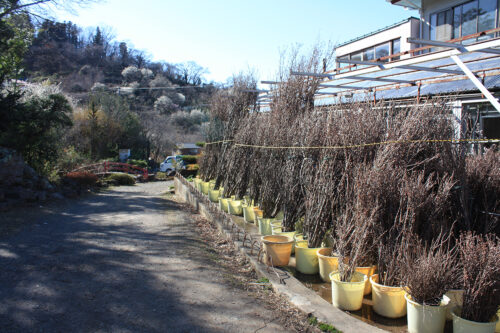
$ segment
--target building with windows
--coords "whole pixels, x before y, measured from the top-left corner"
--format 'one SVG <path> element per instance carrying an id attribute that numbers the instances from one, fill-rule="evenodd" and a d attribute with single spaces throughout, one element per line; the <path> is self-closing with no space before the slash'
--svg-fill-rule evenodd
<path id="1" fill-rule="evenodd" d="M 296 75 L 320 76 L 325 78 L 317 92 L 315 102 L 318 106 L 335 103 L 349 103 L 353 101 L 387 101 L 391 103 L 412 104 L 439 97 L 450 97 L 450 110 L 457 121 L 457 127 L 462 136 L 475 136 L 478 132 L 483 137 L 490 139 L 500 139 L 500 69 L 500 0 L 385 0 L 392 4 L 418 10 L 420 18 L 411 17 L 406 20 L 367 34 L 339 45 L 336 50 L 336 67 L 321 74 L 307 73 L 292 73 Z"/>

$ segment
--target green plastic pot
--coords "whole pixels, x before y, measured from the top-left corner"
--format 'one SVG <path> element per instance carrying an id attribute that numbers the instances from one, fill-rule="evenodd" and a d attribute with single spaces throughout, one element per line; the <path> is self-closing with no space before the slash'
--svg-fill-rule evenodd
<path id="1" fill-rule="evenodd" d="M 329 276 L 331 281 L 332 297 L 332 303 L 334 306 L 343 310 L 354 311 L 361 309 L 365 284 L 367 279 L 366 275 L 355 271 L 351 280 L 352 281 L 344 282 L 340 280 L 340 273 L 338 272 L 332 272 Z"/>
<path id="2" fill-rule="evenodd" d="M 230 200 L 229 202 L 228 200 L 228 205 L 229 213 L 233 215 L 240 216 L 242 216 L 243 212 L 242 204 L 242 200 Z"/>
<path id="3" fill-rule="evenodd" d="M 259 233 L 264 236 L 267 235 L 272 235 L 272 230 L 271 223 L 275 220 L 271 218 L 263 218 L 257 217 L 257 220 L 259 229 Z"/>
<path id="4" fill-rule="evenodd" d="M 307 244 L 307 239 L 302 241 L 296 241 L 295 246 L 296 268 L 300 273 L 307 274 L 317 274 L 319 271 L 319 262 L 318 260 L 317 251 L 322 248 L 309 248 Z"/>
<path id="5" fill-rule="evenodd" d="M 219 198 L 219 208 L 225 212 L 228 212 L 228 200 L 231 200 L 227 198 Z"/>
<path id="6" fill-rule="evenodd" d="M 219 190 L 215 190 L 211 189 L 209 191 L 209 199 L 211 202 L 215 202 L 215 203 L 219 201 L 220 194 Z"/>
<path id="7" fill-rule="evenodd" d="M 254 223 L 255 221 L 255 219 L 254 206 L 248 205 L 242 205 L 243 211 L 244 220 L 249 223 Z"/>

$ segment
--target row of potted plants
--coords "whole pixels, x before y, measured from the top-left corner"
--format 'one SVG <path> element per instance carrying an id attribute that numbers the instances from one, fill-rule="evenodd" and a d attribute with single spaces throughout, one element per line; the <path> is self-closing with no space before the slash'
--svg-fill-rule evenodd
<path id="1" fill-rule="evenodd" d="M 349 253 L 352 257 L 341 256 L 331 247 L 309 248 L 302 235 L 295 232 L 282 232 L 282 213 L 273 218 L 263 219 L 263 213 L 248 196 L 239 201 L 234 198 L 223 198 L 221 189 L 214 190 L 214 182 L 205 182 L 195 178 L 195 186 L 213 202 L 218 202 L 221 209 L 233 215 L 243 216 L 246 222 L 258 224 L 266 257 L 266 263 L 275 266 L 287 266 L 291 255 L 295 249 L 296 269 L 303 274 L 319 274 L 325 282 L 332 282 L 332 305 L 344 310 L 355 311 L 360 309 L 365 295 L 372 294 L 373 308 L 377 314 L 390 318 L 408 317 L 408 332 L 443 332 L 446 319 L 452 319 L 454 332 L 493 332 L 498 319 L 495 315 L 495 303 L 491 304 L 484 315 L 486 322 L 476 322 L 462 317 L 464 312 L 474 312 L 474 304 L 463 303 L 464 294 L 471 298 L 476 291 L 472 282 L 462 277 L 477 273 L 490 282 L 490 289 L 481 292 L 484 296 L 493 291 L 498 280 L 498 271 L 487 271 L 492 267 L 479 267 L 469 264 L 470 257 L 481 253 L 486 259 L 485 264 L 491 263 L 500 255 L 498 240 L 493 238 L 484 238 L 470 233 L 463 235 L 458 244 L 452 249 L 445 249 L 446 242 L 441 236 L 428 247 L 414 241 L 410 247 L 413 251 L 401 259 L 407 265 L 406 280 L 401 280 L 401 286 L 385 285 L 381 283 L 376 265 L 365 267 L 352 267 L 363 246 L 350 245 Z M 364 243 L 358 236 L 364 233 L 351 225 L 346 231 L 352 239 Z M 411 269 L 421 272 L 430 267 L 435 269 L 424 275 L 420 274 L 412 275 Z M 343 253 L 346 242 L 338 240 L 336 249 Z M 459 285 L 458 280 L 462 280 L 463 289 L 455 290 L 451 289 Z M 467 261 L 460 263 L 459 258 Z"/>

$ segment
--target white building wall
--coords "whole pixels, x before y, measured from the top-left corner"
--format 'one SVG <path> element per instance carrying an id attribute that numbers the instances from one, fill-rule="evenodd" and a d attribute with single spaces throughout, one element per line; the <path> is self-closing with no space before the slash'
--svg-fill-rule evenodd
<path id="1" fill-rule="evenodd" d="M 400 48 L 401 53 L 409 50 L 415 48 L 415 46 L 407 42 L 407 38 L 410 37 L 418 38 L 420 30 L 419 25 L 419 20 L 412 18 L 407 22 L 392 28 L 380 32 L 371 36 L 366 37 L 357 41 L 341 46 L 336 49 L 336 56 L 338 57 L 355 52 L 386 42 L 399 38 L 401 39 Z M 401 58 L 404 59 L 410 56 L 406 55 Z"/>

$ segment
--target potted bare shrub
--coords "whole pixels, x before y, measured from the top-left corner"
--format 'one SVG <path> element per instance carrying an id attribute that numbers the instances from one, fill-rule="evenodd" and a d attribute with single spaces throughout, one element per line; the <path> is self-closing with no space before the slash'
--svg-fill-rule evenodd
<path id="1" fill-rule="evenodd" d="M 449 232 L 447 236 L 443 235 L 438 237 L 428 246 L 421 241 L 417 241 L 409 247 L 405 255 L 404 276 L 407 305 L 408 332 L 413 333 L 421 332 L 438 333 L 443 332 L 445 324 L 447 308 L 449 300 L 444 294 L 454 286 L 459 278 L 460 273 L 458 267 L 456 247 L 450 247 L 449 242 Z"/>
<path id="2" fill-rule="evenodd" d="M 336 224 L 335 233 L 335 250 L 338 255 L 338 271 L 329 274 L 332 286 L 332 301 L 333 305 L 344 310 L 355 311 L 361 308 L 365 289 L 368 278 L 366 275 L 356 271 L 360 261 L 371 249 L 371 234 L 373 231 L 373 226 L 370 220 L 365 220 L 359 219 L 357 207 L 357 201 L 347 205 Z"/>
<path id="3" fill-rule="evenodd" d="M 496 313 L 498 309 L 500 296 L 500 240 L 498 236 L 491 234 L 484 236 L 476 235 L 472 233 L 466 233 L 461 236 L 459 242 L 459 246 L 461 265 L 463 272 L 463 304 L 462 308 L 456 308 L 452 311 L 453 321 L 453 330 L 455 333 L 470 332 L 486 332 L 493 333 L 498 319 Z"/>

